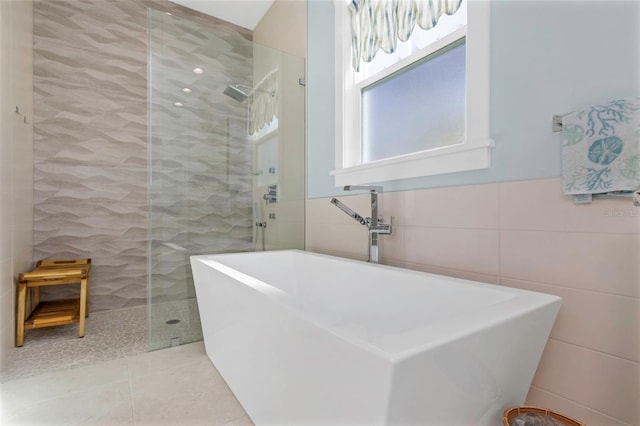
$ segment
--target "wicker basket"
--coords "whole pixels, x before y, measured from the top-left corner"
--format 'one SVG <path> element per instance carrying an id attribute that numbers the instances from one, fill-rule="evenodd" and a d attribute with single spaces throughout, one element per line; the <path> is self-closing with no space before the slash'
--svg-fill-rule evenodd
<path id="1" fill-rule="evenodd" d="M 528 412 L 545 415 L 551 417 L 551 418 L 560 422 L 564 425 L 569 426 L 586 426 L 586 424 L 553 411 L 552 410 L 529 406 L 522 406 L 520 407 L 513 407 L 509 409 L 505 410 L 503 418 L 503 426 L 509 426 L 511 418 L 512 419 L 519 414 L 523 413 Z"/>

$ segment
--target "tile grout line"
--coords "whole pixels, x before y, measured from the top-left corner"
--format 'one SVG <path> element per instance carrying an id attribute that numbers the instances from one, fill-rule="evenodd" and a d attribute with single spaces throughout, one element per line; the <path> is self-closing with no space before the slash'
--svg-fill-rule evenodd
<path id="1" fill-rule="evenodd" d="M 601 415 L 615 420 L 625 425 L 632 426 L 632 425 L 621 419 L 608 414 L 595 408 L 587 406 L 569 398 L 545 388 L 538 385 L 533 385 L 532 383 L 531 387 L 534 387 L 553 396 L 570 402 L 584 409 L 595 412 Z"/>
<path id="2" fill-rule="evenodd" d="M 601 291 L 586 288 L 582 288 L 559 284 L 560 283 L 556 283 L 541 281 L 535 281 L 530 279 L 511 276 L 502 276 L 499 278 L 514 281 L 519 281 L 532 284 L 553 287 L 563 289 L 588 293 L 596 295 L 603 295 L 622 298 L 627 299 L 631 299 L 632 301 L 636 301 L 640 300 L 640 296 L 626 295 L 624 294 Z"/>
<path id="3" fill-rule="evenodd" d="M 617 297 L 623 299 L 629 299 L 632 301 L 640 301 L 640 296 L 630 296 L 625 294 L 615 293 L 610 293 L 605 291 L 601 291 L 585 288 L 575 287 L 571 287 L 557 283 L 538 281 L 533 281 L 527 278 L 521 278 L 509 276 L 502 277 L 509 281 L 518 281 L 531 284 L 538 286 L 542 286 L 559 288 L 564 290 L 577 291 L 591 294 L 600 296 L 604 295 L 605 296 Z"/>
<path id="4" fill-rule="evenodd" d="M 499 283 L 500 277 L 498 274 L 494 274 L 488 273 L 449 267 L 432 264 L 421 263 L 413 262 L 405 262 L 405 268 L 414 271 L 421 272 L 425 272 L 449 277 L 458 278 L 458 277 L 451 275 L 446 274 L 444 271 L 457 272 L 476 275 L 476 276 L 486 278 L 495 278 Z M 443 272 L 430 272 L 424 271 L 417 269 L 412 268 L 412 266 L 423 266 L 429 268 L 436 268 L 443 271 Z M 482 282 L 482 283 L 493 284 L 493 282 L 488 282 L 478 279 L 466 278 L 462 278 L 468 280 Z"/>
<path id="5" fill-rule="evenodd" d="M 550 336 L 547 340 L 552 340 L 558 343 L 579 348 L 588 352 L 617 360 L 640 365 L 640 361 L 635 360 L 627 358 L 623 356 L 614 354 L 601 350 L 594 348 L 589 347 L 575 343 L 562 339 L 555 337 Z"/>

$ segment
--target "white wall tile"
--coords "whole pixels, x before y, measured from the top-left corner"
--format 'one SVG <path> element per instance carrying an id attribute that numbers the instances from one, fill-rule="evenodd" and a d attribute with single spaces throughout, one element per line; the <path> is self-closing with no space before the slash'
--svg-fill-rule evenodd
<path id="1" fill-rule="evenodd" d="M 446 227 L 475 228 L 482 228 L 497 229 L 499 225 L 499 184 L 489 184 L 468 186 L 449 187 L 405 192 L 405 207 L 403 224 L 411 226 Z"/>
<path id="2" fill-rule="evenodd" d="M 634 425 L 640 424 L 640 364 L 636 362 L 628 361 L 588 349 L 550 339 L 547 344 L 533 382 L 538 387 L 573 401 L 578 401 L 584 405 L 608 415 Z"/>
<path id="3" fill-rule="evenodd" d="M 406 199 L 406 192 L 385 192 L 379 198 L 380 202 L 379 209 L 379 215 L 383 217 L 384 221 L 388 223 L 391 217 L 392 217 L 391 221 L 394 226 L 401 226 L 405 225 L 406 213 L 406 207 L 405 203 Z"/>
<path id="4" fill-rule="evenodd" d="M 379 251 L 379 257 L 398 262 L 403 262 L 405 257 L 404 248 L 404 240 L 405 228 L 401 226 L 393 226 L 391 234 L 384 235 L 379 235 L 378 239 Z"/>
<path id="5" fill-rule="evenodd" d="M 305 236 L 305 246 L 307 250 L 328 254 L 345 255 L 350 258 L 361 259 L 368 259 L 368 232 L 366 227 L 360 224 L 330 203 L 330 198 L 307 200 L 306 207 Z M 339 199 L 361 215 L 365 215 L 370 212 L 369 197 L 364 195 L 338 197 Z"/>
<path id="6" fill-rule="evenodd" d="M 562 298 L 562 304 L 550 336 L 561 341 L 592 349 L 640 363 L 640 299 L 615 295 L 542 284 L 505 278 L 501 278 L 501 284 L 506 286 L 556 295 Z"/>
<path id="7" fill-rule="evenodd" d="M 604 414 L 585 406 L 554 394 L 536 386 L 532 386 L 525 402 L 526 405 L 531 406 L 548 408 L 564 415 L 592 426 L 631 426 L 630 424 Z"/>
<path id="8" fill-rule="evenodd" d="M 379 259 L 379 263 L 384 265 L 396 267 L 401 268 L 406 268 L 406 266 L 405 262 L 397 260 L 389 259 L 383 258 L 385 257 L 380 257 Z"/>
<path id="9" fill-rule="evenodd" d="M 306 247 L 305 250 L 314 253 L 329 255 L 348 259 L 361 261 L 366 262 L 369 260 L 367 254 L 356 253 L 344 252 L 337 250 L 333 249 L 310 247 Z"/>
<path id="10" fill-rule="evenodd" d="M 499 277 L 496 275 L 492 275 L 482 274 L 474 272 L 464 271 L 442 267 L 405 262 L 405 268 L 435 274 L 447 276 L 490 284 L 499 284 Z"/>
<path id="11" fill-rule="evenodd" d="M 498 275 L 499 232 L 495 230 L 475 229 L 440 228 L 417 228 L 405 233 L 405 262 L 436 266 L 459 270 L 476 272 L 481 274 Z"/>
<path id="12" fill-rule="evenodd" d="M 354 222 L 353 224 L 343 225 L 332 225 L 328 226 L 320 224 L 320 226 L 311 226 L 307 222 L 306 229 L 306 246 L 308 250 L 331 254 L 332 252 L 346 254 L 351 258 L 363 259 L 367 259 L 368 255 L 368 234 L 366 228 Z"/>
<path id="13" fill-rule="evenodd" d="M 561 178 L 553 178 L 529 181 L 509 182 L 500 184 L 500 224 L 502 229 L 581 232 L 592 233 L 623 233 L 627 234 L 640 232 L 640 209 L 632 205 L 631 198 L 601 199 L 594 200 L 592 204 L 575 204 L 572 197 L 563 195 Z"/>
<path id="14" fill-rule="evenodd" d="M 500 259 L 501 275 L 505 277 L 594 291 L 634 297 L 640 297 L 640 265 L 638 261 L 640 250 L 640 239 L 637 235 L 525 231 L 502 230 L 500 241 Z"/>

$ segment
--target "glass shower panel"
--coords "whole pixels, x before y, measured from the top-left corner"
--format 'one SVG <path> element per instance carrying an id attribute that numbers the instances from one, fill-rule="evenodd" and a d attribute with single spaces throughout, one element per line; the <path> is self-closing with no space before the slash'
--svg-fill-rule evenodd
<path id="1" fill-rule="evenodd" d="M 189 259 L 193 255 L 304 247 L 304 88 L 298 82 L 304 75 L 304 60 L 253 43 L 234 29 L 218 25 L 207 26 L 176 16 L 149 9 L 149 236 L 149 349 L 153 350 L 203 339 Z M 273 200 L 268 197 L 272 186 L 277 193 Z"/>
<path id="2" fill-rule="evenodd" d="M 150 213 L 149 318 L 150 322 L 149 345 L 151 350 L 202 339 L 189 258 L 194 254 L 248 251 L 252 249 L 253 220 L 252 215 L 252 148 L 246 136 L 246 110 L 243 105 L 223 95 L 223 88 L 232 80 L 250 84 L 252 80 L 252 43 L 237 33 L 214 30 L 188 20 L 150 9 L 150 86 L 149 90 L 150 154 L 150 182 L 149 191 Z"/>
<path id="3" fill-rule="evenodd" d="M 254 43 L 253 48 L 253 84 L 254 96 L 248 100 L 247 104 L 249 120 L 248 127 L 249 138 L 253 146 L 254 181 L 253 200 L 255 222 L 262 225 L 254 228 L 254 250 L 304 249 L 305 157 L 305 120 L 304 59 Z"/>

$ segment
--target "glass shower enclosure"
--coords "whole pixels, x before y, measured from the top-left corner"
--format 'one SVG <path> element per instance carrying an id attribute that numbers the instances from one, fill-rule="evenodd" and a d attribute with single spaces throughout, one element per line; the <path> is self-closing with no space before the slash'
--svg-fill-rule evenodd
<path id="1" fill-rule="evenodd" d="M 149 9 L 149 247 L 149 350 L 201 340 L 202 336 L 189 260 L 190 255 L 295 248 L 304 248 L 304 88 L 301 84 L 304 74 L 304 59 L 258 45 L 232 27 L 215 22 L 209 25 Z"/>

